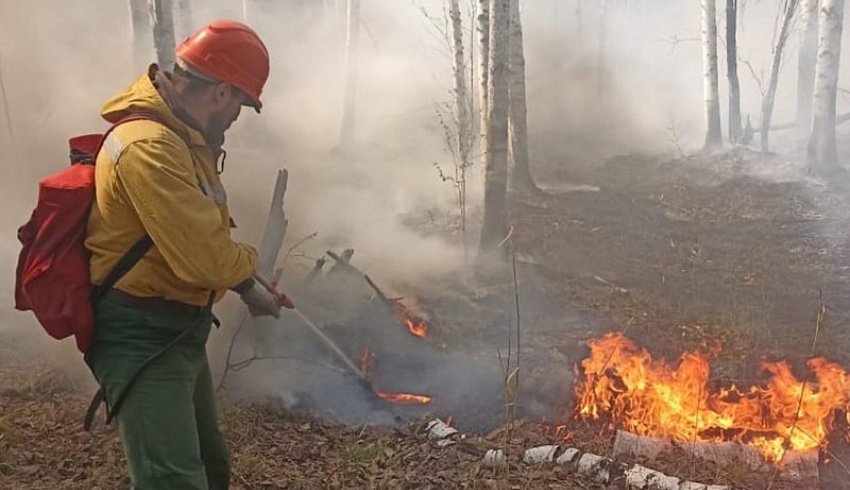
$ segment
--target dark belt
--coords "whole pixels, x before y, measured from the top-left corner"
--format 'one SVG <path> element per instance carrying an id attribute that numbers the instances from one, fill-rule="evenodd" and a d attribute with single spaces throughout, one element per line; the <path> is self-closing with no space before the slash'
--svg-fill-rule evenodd
<path id="1" fill-rule="evenodd" d="M 180 302 L 157 297 L 138 297 L 113 288 L 108 291 L 104 294 L 103 298 L 119 305 L 151 312 L 184 317 L 198 317 L 210 314 L 211 310 L 210 306 L 203 306 L 191 305 Z"/>

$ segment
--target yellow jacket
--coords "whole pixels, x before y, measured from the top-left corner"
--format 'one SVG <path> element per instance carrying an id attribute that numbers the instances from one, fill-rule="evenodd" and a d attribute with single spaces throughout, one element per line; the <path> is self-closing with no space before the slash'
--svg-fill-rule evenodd
<path id="1" fill-rule="evenodd" d="M 89 216 L 86 245 L 91 254 L 90 270 L 93 284 L 100 284 L 122 256 L 147 232 L 155 245 L 114 287 L 127 293 L 143 297 L 158 297 L 198 306 L 206 305 L 211 289 L 219 300 L 227 288 L 233 287 L 251 277 L 256 267 L 257 251 L 248 245 L 234 242 L 230 236 L 230 219 L 224 190 L 215 169 L 215 156 L 200 133 L 177 118 L 157 92 L 148 73 L 106 103 L 101 114 L 111 124 L 136 111 L 151 112 L 159 116 L 168 126 L 146 120 L 128 122 L 117 127 L 108 138 L 96 160 L 96 201 Z"/>

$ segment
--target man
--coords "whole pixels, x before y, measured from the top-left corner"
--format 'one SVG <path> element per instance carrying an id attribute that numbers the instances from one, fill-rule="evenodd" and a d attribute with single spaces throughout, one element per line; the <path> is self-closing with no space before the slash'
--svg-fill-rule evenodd
<path id="1" fill-rule="evenodd" d="M 102 284 L 119 261 L 146 234 L 154 245 L 96 304 L 95 334 L 86 358 L 115 414 L 135 490 L 200 490 L 229 488 L 229 458 L 224 438 L 218 428 L 214 393 L 205 348 L 213 317 L 210 308 L 229 289 L 235 290 L 255 313 L 278 317 L 280 305 L 291 306 L 285 296 L 275 297 L 253 281 L 258 253 L 253 247 L 232 241 L 225 192 L 217 172 L 217 161 L 223 154 L 224 133 L 239 116 L 242 104 L 261 110 L 260 94 L 269 74 L 269 54 L 257 34 L 249 27 L 229 20 L 212 22 L 187 39 L 176 49 L 178 61 L 171 75 L 152 65 L 148 73 L 106 103 L 101 115 L 113 124 L 133 115 L 148 114 L 142 119 L 123 122 L 108 135 L 96 162 L 96 201 L 89 218 L 86 245 L 91 252 L 91 274 L 94 285 Z"/>

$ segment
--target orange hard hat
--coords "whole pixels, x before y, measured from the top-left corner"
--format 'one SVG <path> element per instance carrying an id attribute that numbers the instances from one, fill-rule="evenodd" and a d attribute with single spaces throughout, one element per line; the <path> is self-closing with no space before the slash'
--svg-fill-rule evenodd
<path id="1" fill-rule="evenodd" d="M 251 98 L 253 107 L 259 112 L 262 106 L 260 99 L 261 92 L 269 74 L 269 56 L 267 48 L 254 30 L 242 23 L 230 20 L 216 20 L 202 28 L 184 40 L 175 50 L 178 57 L 196 71 L 217 81 L 228 83 L 240 89 Z"/>

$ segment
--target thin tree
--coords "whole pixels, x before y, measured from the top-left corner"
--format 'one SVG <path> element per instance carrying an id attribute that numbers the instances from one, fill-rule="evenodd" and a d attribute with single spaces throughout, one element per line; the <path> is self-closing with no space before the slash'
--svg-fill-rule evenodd
<path id="1" fill-rule="evenodd" d="M 490 50 L 489 63 L 487 124 L 485 128 L 485 187 L 483 220 L 479 248 L 479 264 L 483 265 L 499 255 L 499 243 L 505 238 L 507 231 L 507 185 L 508 119 L 509 92 L 508 84 L 510 0 L 493 0 L 490 11 Z"/>
<path id="2" fill-rule="evenodd" d="M 598 39 L 596 68 L 597 70 L 597 91 L 599 95 L 603 94 L 606 85 L 605 74 L 605 55 L 607 47 L 607 26 L 608 0 L 600 0 Z"/>
<path id="3" fill-rule="evenodd" d="M 715 0 L 702 0 L 702 41 L 705 114 L 707 130 L 706 139 L 706 147 L 718 146 L 722 144 L 722 135 L 721 130 L 718 82 L 716 6 Z"/>
<path id="4" fill-rule="evenodd" d="M 466 66 L 464 53 L 463 28 L 459 0 L 450 0 L 450 8 L 449 13 L 452 29 L 454 92 L 456 117 L 458 164 L 455 178 L 457 187 L 458 201 L 461 217 L 461 230 L 464 241 L 464 251 L 466 249 L 466 171 L 471 165 L 471 148 L 473 141 L 470 100 L 466 84 Z"/>
<path id="5" fill-rule="evenodd" d="M 529 159 L 527 116 L 526 87 L 526 75 L 522 24 L 519 0 L 510 0 L 509 77 L 509 111 L 510 153 L 512 164 L 510 183 L 512 189 L 522 192 L 534 192 L 539 191 L 530 172 Z"/>
<path id="6" fill-rule="evenodd" d="M 741 109 L 740 84 L 738 74 L 737 49 L 737 22 L 738 0 L 727 0 L 726 5 L 726 43 L 727 65 L 727 74 L 729 85 L 729 138 L 732 143 L 738 142 L 742 134 Z"/>
<path id="7" fill-rule="evenodd" d="M 818 0 L 801 0 L 801 6 L 800 21 L 802 25 L 798 57 L 796 124 L 798 134 L 807 137 L 811 131 L 812 119 L 812 103 L 814 91 L 814 82 L 818 48 Z"/>
<path id="8" fill-rule="evenodd" d="M 129 7 L 131 23 L 132 39 L 132 59 L 134 67 L 141 70 L 150 62 L 152 38 L 151 37 L 151 17 L 148 0 L 129 0 Z"/>
<path id="9" fill-rule="evenodd" d="M 822 0 L 819 18 L 819 38 L 815 80 L 812 131 L 808 148 L 808 156 L 810 165 L 819 172 L 827 173 L 838 169 L 838 161 L 835 135 L 837 87 L 840 62 L 840 53 L 844 11 L 844 0 Z"/>
<path id="10" fill-rule="evenodd" d="M 154 45 L 156 50 L 158 63 L 163 69 L 171 69 L 175 61 L 175 56 L 174 52 L 175 46 L 174 26 L 173 17 L 173 6 L 171 0 L 152 0 L 151 21 L 153 28 Z"/>
<path id="11" fill-rule="evenodd" d="M 488 89 L 490 46 L 490 4 L 492 0 L 478 0 L 477 19 L 477 28 L 479 35 L 479 121 L 479 129 L 481 133 L 481 145 L 482 155 L 486 153 L 486 144 L 484 135 L 486 130 L 488 113 Z"/>
<path id="12" fill-rule="evenodd" d="M 355 124 L 356 97 L 358 80 L 358 58 L 360 11 L 360 0 L 348 0 L 347 4 L 346 25 L 346 75 L 344 93 L 342 120 L 340 130 L 339 147 L 347 147 L 352 140 Z"/>
<path id="13" fill-rule="evenodd" d="M 773 52 L 768 88 L 763 99 L 762 107 L 761 136 L 761 150 L 765 152 L 769 150 L 769 140 L 770 126 L 775 99 L 775 95 L 778 87 L 778 81 L 784 47 L 790 34 L 791 23 L 797 8 L 798 0 L 785 0 L 784 7 L 784 12 L 780 29 Z"/>

